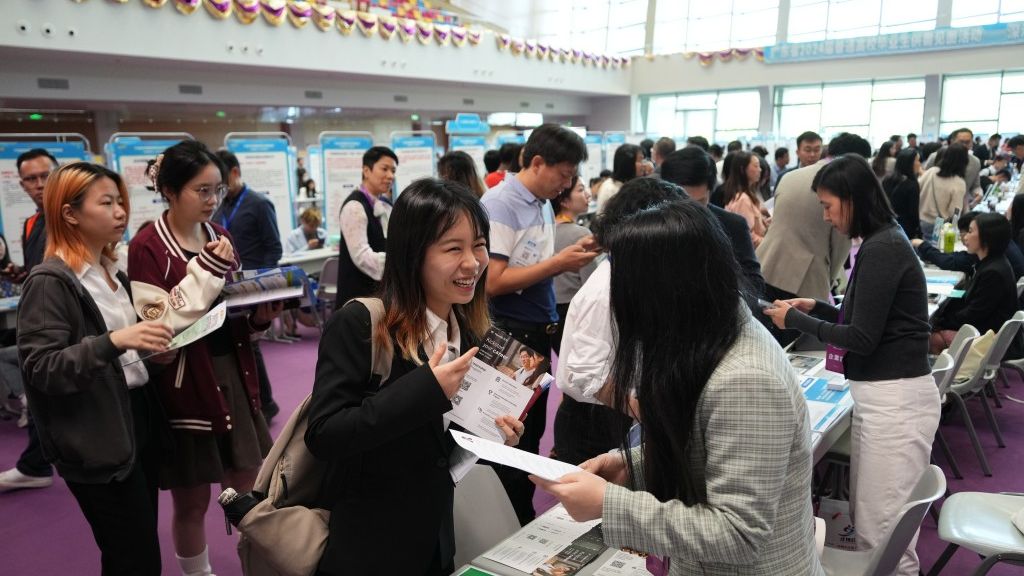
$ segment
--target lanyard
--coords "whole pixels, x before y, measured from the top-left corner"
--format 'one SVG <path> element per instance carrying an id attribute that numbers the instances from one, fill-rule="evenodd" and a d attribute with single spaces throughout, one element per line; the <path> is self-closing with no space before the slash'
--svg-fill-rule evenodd
<path id="1" fill-rule="evenodd" d="M 222 215 L 221 221 L 224 228 L 230 231 L 230 224 L 243 201 L 249 189 L 246 184 L 243 189 L 234 207 L 229 215 Z"/>

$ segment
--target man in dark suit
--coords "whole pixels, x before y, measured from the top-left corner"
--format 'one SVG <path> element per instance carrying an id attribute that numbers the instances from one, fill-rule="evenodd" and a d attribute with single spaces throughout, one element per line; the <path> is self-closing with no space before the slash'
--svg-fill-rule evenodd
<path id="1" fill-rule="evenodd" d="M 709 204 L 709 192 L 714 186 L 717 174 L 715 163 L 709 155 L 698 147 L 691 146 L 676 151 L 666 156 L 662 163 L 661 176 L 664 180 L 683 187 L 691 198 L 708 207 L 716 217 L 731 240 L 733 252 L 747 282 L 750 298 L 756 306 L 756 299 L 764 295 L 764 279 L 753 246 L 748 225 L 742 216 L 728 212 L 720 207 Z M 754 316 L 760 319 L 764 315 L 759 313 Z"/>
<path id="2" fill-rule="evenodd" d="M 37 148 L 21 154 L 16 161 L 21 187 L 34 203 L 37 211 L 23 223 L 22 234 L 23 266 L 19 267 L 12 263 L 1 272 L 18 284 L 24 280 L 32 268 L 43 261 L 46 242 L 45 222 L 43 212 L 43 193 L 48 177 L 58 166 L 57 159 L 45 149 Z M 27 427 L 29 441 L 15 467 L 0 473 L 0 492 L 24 488 L 42 488 L 52 485 L 53 470 L 44 457 L 33 421 L 29 415 Z"/>

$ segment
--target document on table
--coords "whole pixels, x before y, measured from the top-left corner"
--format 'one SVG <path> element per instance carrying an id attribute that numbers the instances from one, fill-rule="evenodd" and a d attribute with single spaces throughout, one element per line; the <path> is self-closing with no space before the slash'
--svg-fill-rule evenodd
<path id="1" fill-rule="evenodd" d="M 449 430 L 458 445 L 477 456 L 481 459 L 515 468 L 545 479 L 555 481 L 569 473 L 582 471 L 580 467 L 547 458 L 493 441 L 463 433 L 455 430 Z"/>
<path id="2" fill-rule="evenodd" d="M 652 576 L 646 566 L 646 558 L 638 555 L 621 550 L 619 550 L 593 573 L 593 576 Z"/>
<path id="3" fill-rule="evenodd" d="M 512 338 L 508 333 L 492 328 L 486 333 L 479 350 L 456 394 L 452 399 L 453 409 L 444 416 L 476 436 L 504 443 L 504 437 L 495 424 L 495 419 L 508 414 L 522 419 L 528 409 L 544 389 L 548 387 L 552 379 L 543 369 L 543 356 Z"/>
<path id="4" fill-rule="evenodd" d="M 505 565 L 517 570 L 531 574 L 540 567 L 550 558 L 569 546 L 578 538 L 600 523 L 600 520 L 577 522 L 572 519 L 562 505 L 557 505 L 541 516 L 484 554 L 483 558 Z"/>
<path id="5" fill-rule="evenodd" d="M 851 401 L 848 388 L 844 390 L 833 390 L 828 387 L 828 380 L 814 377 L 803 379 L 801 385 L 805 398 L 812 430 L 820 432 L 828 429 L 846 410 Z"/>
<path id="6" fill-rule="evenodd" d="M 816 375 L 825 364 L 825 358 L 798 354 L 794 353 L 787 354 L 790 363 L 798 374 L 809 376 Z"/>
<path id="7" fill-rule="evenodd" d="M 167 351 L 175 350 L 186 346 L 199 340 L 220 328 L 224 323 L 227 308 L 226 303 L 222 301 L 198 320 L 180 332 L 169 342 Z M 145 353 L 129 364 L 163 353 Z"/>

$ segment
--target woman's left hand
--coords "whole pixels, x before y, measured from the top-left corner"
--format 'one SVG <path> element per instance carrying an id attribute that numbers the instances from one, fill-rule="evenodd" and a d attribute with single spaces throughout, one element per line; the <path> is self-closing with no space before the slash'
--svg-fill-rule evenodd
<path id="1" fill-rule="evenodd" d="M 776 300 L 771 307 L 763 309 L 763 313 L 771 318 L 776 327 L 780 329 L 786 329 L 785 320 L 786 314 L 793 306 L 782 300 Z"/>
<path id="2" fill-rule="evenodd" d="M 505 438 L 505 445 L 512 447 L 517 446 L 525 430 L 525 425 L 520 421 L 511 415 L 504 415 L 495 419 L 495 423 Z"/>
<path id="3" fill-rule="evenodd" d="M 271 322 L 280 314 L 283 309 L 283 302 L 278 301 L 276 302 L 263 302 L 258 305 L 253 316 L 253 323 L 257 325 L 267 324 Z"/>
<path id="4" fill-rule="evenodd" d="M 557 481 L 549 481 L 530 474 L 529 479 L 536 485 L 553 496 L 563 505 L 574 520 L 582 522 L 601 518 L 603 513 L 603 501 L 607 484 L 607 480 L 588 472 L 573 472 L 562 477 Z"/>

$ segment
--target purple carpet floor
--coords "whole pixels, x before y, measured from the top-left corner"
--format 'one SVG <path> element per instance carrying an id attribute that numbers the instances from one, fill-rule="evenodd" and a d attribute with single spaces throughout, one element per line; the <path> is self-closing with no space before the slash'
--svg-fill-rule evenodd
<path id="1" fill-rule="evenodd" d="M 66 485 L 58 477 L 53 487 L 0 494 L 0 574 L 7 576 L 99 575 L 99 554 L 89 529 Z M 983 476 L 962 423 L 957 419 L 943 426 L 944 433 L 959 463 L 965 479 L 956 480 L 949 476 L 950 491 L 1024 491 L 1024 460 L 1020 456 L 1024 447 L 1024 404 L 1004 398 L 1004 407 L 996 411 L 1008 448 L 998 448 L 977 401 L 969 403 L 984 449 L 994 473 L 989 479 Z M 262 347 L 277 401 L 283 410 L 270 428 L 276 436 L 291 412 L 311 390 L 316 357 L 317 333 L 306 329 L 303 341 L 293 344 L 263 343 Z M 215 487 L 211 492 L 211 505 L 206 524 L 212 566 L 218 576 L 238 576 L 241 572 L 235 549 L 237 535 L 228 536 L 225 532 L 223 516 L 214 498 L 220 489 Z M 0 468 L 5 469 L 13 465 L 25 444 L 25 434 L 12 420 L 0 421 Z M 169 493 L 161 493 L 159 523 L 164 573 L 172 576 L 180 573 L 174 555 L 170 532 L 171 503 Z M 928 571 L 946 544 L 938 540 L 935 522 L 929 517 L 924 522 L 918 549 L 924 571 Z M 971 573 L 980 562 L 978 556 L 961 549 L 942 573 L 953 576 Z M 542 454 L 550 451 L 555 410 L 562 396 L 554 389 L 549 400 L 548 426 L 541 445 Z M 1024 382 L 1012 374 L 1010 390 L 1000 387 L 1000 393 L 1024 400 Z M 551 498 L 538 492 L 534 504 L 540 512 L 554 504 Z M 990 573 L 994 575 L 1024 574 L 1022 568 L 1002 567 Z M 939 463 L 948 471 L 946 464 L 939 456 Z"/>

